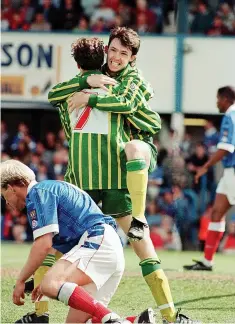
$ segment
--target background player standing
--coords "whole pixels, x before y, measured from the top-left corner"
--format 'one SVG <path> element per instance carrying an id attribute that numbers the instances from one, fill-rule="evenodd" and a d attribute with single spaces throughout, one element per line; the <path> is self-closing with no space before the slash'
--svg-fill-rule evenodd
<path id="1" fill-rule="evenodd" d="M 235 89 L 229 86 L 218 89 L 217 96 L 217 105 L 220 112 L 225 114 L 222 121 L 220 132 L 220 138 L 217 146 L 218 150 L 214 153 L 206 164 L 199 169 L 195 177 L 196 181 L 207 172 L 210 167 L 221 161 L 224 168 L 224 173 L 218 185 L 216 192 L 216 196 L 213 207 L 211 218 L 209 225 L 204 251 L 204 259 L 200 261 L 196 260 L 193 265 L 185 265 L 183 269 L 190 270 L 200 270 L 211 271 L 213 266 L 213 259 L 225 230 L 225 218 L 226 214 L 233 204 L 235 206 Z"/>

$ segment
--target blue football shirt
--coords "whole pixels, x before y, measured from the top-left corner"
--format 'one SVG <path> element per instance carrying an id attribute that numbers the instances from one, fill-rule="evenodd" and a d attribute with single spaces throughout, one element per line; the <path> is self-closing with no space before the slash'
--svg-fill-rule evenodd
<path id="1" fill-rule="evenodd" d="M 217 146 L 218 149 L 223 149 L 229 152 L 223 159 L 222 161 L 224 168 L 230 168 L 235 167 L 235 104 L 231 106 L 230 106 L 228 110 L 226 112 L 223 118 L 220 131 L 220 137 L 219 142 Z"/>
<path id="2" fill-rule="evenodd" d="M 62 253 L 66 253 L 77 244 L 84 232 L 91 228 L 101 224 L 109 224 L 116 228 L 115 222 L 111 216 L 105 216 L 88 194 L 75 186 L 66 182 L 51 180 L 47 180 L 40 182 L 31 182 L 28 188 L 28 193 L 26 199 L 27 214 L 31 227 L 32 227 L 34 239 L 39 237 L 48 233 L 53 233 L 53 247 Z M 97 231 L 99 231 L 100 226 L 97 226 Z"/>

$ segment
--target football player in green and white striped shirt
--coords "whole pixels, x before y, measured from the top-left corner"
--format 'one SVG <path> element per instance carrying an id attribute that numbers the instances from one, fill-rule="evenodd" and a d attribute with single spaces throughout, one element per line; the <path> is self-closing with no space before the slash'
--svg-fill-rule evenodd
<path id="1" fill-rule="evenodd" d="M 102 201 L 103 213 L 112 215 L 129 237 L 141 239 L 139 242 L 131 241 L 132 246 L 139 257 L 143 275 L 161 312 L 164 323 L 183 323 L 184 315 L 176 313 L 167 278 L 161 268 L 160 261 L 155 251 L 149 236 L 149 229 L 145 226 L 145 204 L 148 176 L 148 171 L 155 167 L 157 154 L 156 149 L 152 142 L 152 136 L 160 130 L 161 124 L 159 115 L 151 110 L 147 102 L 152 97 L 152 89 L 141 76 L 134 63 L 140 46 L 140 40 L 138 34 L 130 29 L 122 27 L 112 30 L 109 40 L 107 62 L 102 68 L 102 72 L 106 75 L 101 74 L 98 58 L 101 58 L 101 42 L 97 40 L 80 39 L 72 45 L 72 54 L 82 72 L 71 80 L 56 85 L 49 93 L 48 97 L 50 103 L 59 108 L 60 116 L 69 144 L 70 151 L 69 164 L 65 179 L 86 190 L 97 203 Z M 110 79 L 107 75 L 117 80 Z"/>

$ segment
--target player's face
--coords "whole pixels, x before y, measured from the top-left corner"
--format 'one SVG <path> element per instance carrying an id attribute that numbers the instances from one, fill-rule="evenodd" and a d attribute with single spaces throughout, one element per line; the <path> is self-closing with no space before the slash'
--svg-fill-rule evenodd
<path id="1" fill-rule="evenodd" d="M 113 39 L 108 48 L 107 58 L 107 62 L 109 70 L 114 73 L 118 72 L 125 68 L 128 64 L 128 63 L 132 61 L 136 58 L 135 57 L 130 49 L 122 45 L 119 39 L 115 38 L 116 39 Z"/>
<path id="2" fill-rule="evenodd" d="M 9 184 L 7 189 L 2 189 L 2 195 L 6 201 L 7 205 L 12 209 L 20 210 L 24 209 L 25 205 L 25 201 L 19 193 L 18 187 L 16 190 L 13 186 L 12 188 Z"/>
<path id="3" fill-rule="evenodd" d="M 218 95 L 217 96 L 217 106 L 220 112 L 223 113 L 225 111 L 226 107 L 225 107 L 227 99 L 225 97 Z"/>

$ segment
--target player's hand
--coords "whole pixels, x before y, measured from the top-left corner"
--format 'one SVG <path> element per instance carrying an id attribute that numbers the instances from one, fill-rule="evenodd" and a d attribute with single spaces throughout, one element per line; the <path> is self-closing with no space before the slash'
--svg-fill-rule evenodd
<path id="1" fill-rule="evenodd" d="M 25 296 L 24 292 L 25 288 L 25 282 L 19 281 L 17 281 L 13 292 L 13 296 L 12 297 L 13 303 L 19 306 L 24 305 L 24 300 Z"/>
<path id="2" fill-rule="evenodd" d="M 197 184 L 201 176 L 202 176 L 207 173 L 208 169 L 208 168 L 204 166 L 199 168 L 198 167 L 197 172 L 194 179 L 195 179 L 195 183 Z"/>
<path id="3" fill-rule="evenodd" d="M 41 291 L 41 287 L 39 284 L 32 292 L 31 298 L 32 302 L 39 301 L 40 301 L 43 296 L 42 292 Z"/>
<path id="4" fill-rule="evenodd" d="M 87 105 L 90 96 L 91 95 L 83 92 L 78 92 L 80 93 L 75 93 L 73 96 L 69 97 L 68 102 L 68 107 L 69 113 L 71 113 L 76 109 L 80 109 Z"/>
<path id="5" fill-rule="evenodd" d="M 118 82 L 114 79 L 102 74 L 96 74 L 88 76 L 87 81 L 88 84 L 93 88 L 101 88 L 106 91 L 108 91 L 107 87 L 104 85 L 111 85 L 115 86 L 117 83 Z"/>

